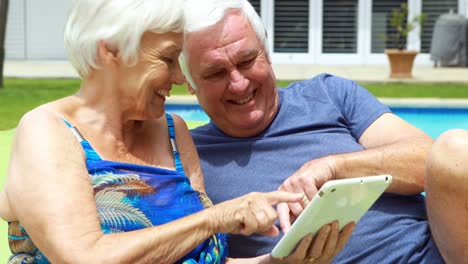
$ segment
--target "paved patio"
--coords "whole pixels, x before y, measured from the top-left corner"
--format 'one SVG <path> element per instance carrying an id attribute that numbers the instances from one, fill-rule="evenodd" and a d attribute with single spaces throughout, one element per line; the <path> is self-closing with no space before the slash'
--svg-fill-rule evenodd
<path id="1" fill-rule="evenodd" d="M 414 79 L 389 79 L 389 69 L 388 65 L 370 66 L 326 66 L 304 65 L 274 65 L 273 67 L 278 79 L 283 80 L 294 80 L 307 79 L 321 73 L 325 72 L 360 82 L 425 82 L 458 83 L 466 83 L 468 86 L 468 68 L 435 68 L 431 66 L 420 66 L 416 65 L 413 71 Z M 6 61 L 4 67 L 4 76 L 9 77 L 34 78 L 78 78 L 77 74 L 72 67 L 67 61 Z"/>
<path id="2" fill-rule="evenodd" d="M 274 65 L 274 69 L 277 75 L 277 78 L 283 80 L 289 80 L 306 79 L 321 73 L 325 72 L 329 73 L 360 82 L 430 82 L 453 83 L 466 83 L 468 89 L 468 68 L 435 68 L 431 66 L 424 66 L 416 65 L 413 70 L 413 79 L 389 79 L 389 66 L 385 65 L 371 66 L 325 66 L 303 65 Z"/>

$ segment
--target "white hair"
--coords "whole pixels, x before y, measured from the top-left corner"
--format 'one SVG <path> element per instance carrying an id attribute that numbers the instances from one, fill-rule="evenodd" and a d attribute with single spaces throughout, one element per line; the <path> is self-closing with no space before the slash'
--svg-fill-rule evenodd
<path id="1" fill-rule="evenodd" d="M 226 12 L 232 10 L 240 10 L 241 12 L 249 22 L 263 46 L 267 55 L 269 54 L 266 38 L 266 31 L 261 19 L 251 4 L 246 0 L 185 0 L 185 11 L 184 15 L 185 19 L 184 35 L 187 33 L 198 32 L 216 24 L 226 16 Z M 198 89 L 194 82 L 188 64 L 188 55 L 185 48 L 185 40 L 184 42 L 184 48 L 179 57 L 179 62 L 181 70 L 184 75 L 187 82 L 195 89 Z"/>
<path id="2" fill-rule="evenodd" d="M 184 24 L 182 0 L 75 0 L 65 28 L 64 37 L 65 46 L 68 52 L 70 62 L 83 79 L 89 74 L 90 68 L 100 68 L 96 60 L 98 44 L 100 40 L 105 41 L 109 48 L 115 49 L 124 62 L 131 66 L 137 62 L 141 39 L 144 33 L 148 31 L 156 33 L 177 32 L 182 32 Z"/>

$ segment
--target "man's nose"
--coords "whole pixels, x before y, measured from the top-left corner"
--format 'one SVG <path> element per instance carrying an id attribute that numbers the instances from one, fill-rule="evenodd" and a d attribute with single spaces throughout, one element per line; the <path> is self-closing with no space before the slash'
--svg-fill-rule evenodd
<path id="1" fill-rule="evenodd" d="M 237 70 L 234 70 L 230 72 L 230 75 L 229 88 L 232 92 L 237 93 L 242 93 L 248 88 L 249 84 L 249 80 L 241 73 Z"/>

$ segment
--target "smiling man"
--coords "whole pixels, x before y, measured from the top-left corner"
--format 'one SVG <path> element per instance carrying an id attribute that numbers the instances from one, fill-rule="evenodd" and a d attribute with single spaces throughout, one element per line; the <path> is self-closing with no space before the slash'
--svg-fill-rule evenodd
<path id="1" fill-rule="evenodd" d="M 466 203 L 456 193 L 462 193 L 461 184 L 451 183 L 454 179 L 460 183 L 464 179 L 445 177 L 438 181 L 428 181 L 427 197 L 435 197 L 431 190 L 447 199 L 432 199 L 427 203 L 420 193 L 425 190 L 425 163 L 432 144 L 432 138 L 393 114 L 373 96 L 355 82 L 326 74 L 292 84 L 284 89 L 277 89 L 266 42 L 266 35 L 261 20 L 247 0 L 187 0 L 184 48 L 179 60 L 190 91 L 196 95 L 200 104 L 211 119 L 211 123 L 191 131 L 202 162 L 208 195 L 217 203 L 254 191 L 270 191 L 278 189 L 305 194 L 309 200 L 326 181 L 380 174 L 392 174 L 393 183 L 357 225 L 353 234 L 341 252 L 338 246 L 334 252 L 317 250 L 313 252 L 311 261 L 346 263 L 438 263 L 459 261 L 463 251 L 467 230 L 454 226 L 447 217 L 436 217 L 446 213 L 457 220 Z M 249 257 L 269 253 L 279 239 L 256 236 L 245 237 L 230 236 L 230 255 L 234 257 Z M 301 213 L 307 202 L 306 198 L 302 203 L 282 204 L 278 206 L 281 228 L 287 232 L 292 220 Z M 433 230 L 438 230 L 438 236 L 432 236 L 426 212 L 426 205 L 433 216 L 431 226 Z M 461 230 L 465 236 L 448 239 L 450 234 Z M 447 183 L 459 191 L 454 193 L 445 187 Z"/>
<path id="2" fill-rule="evenodd" d="M 247 20 L 242 19 L 243 15 L 239 12 L 235 12 L 230 16 L 226 17 L 218 27 L 204 30 L 196 34 L 186 34 L 186 43 L 197 43 L 197 45 L 187 45 L 185 53 L 190 54 L 190 65 L 199 65 L 196 71 L 192 71 L 192 77 L 198 81 L 196 86 L 209 87 L 209 89 L 199 89 L 198 97 L 206 112 L 215 123 L 224 128 L 226 133 L 237 137 L 246 137 L 257 134 L 265 129 L 272 121 L 278 109 L 278 98 L 275 86 L 276 80 L 270 64 L 268 55 Z M 190 92 L 195 93 L 195 87 L 190 86 Z"/>

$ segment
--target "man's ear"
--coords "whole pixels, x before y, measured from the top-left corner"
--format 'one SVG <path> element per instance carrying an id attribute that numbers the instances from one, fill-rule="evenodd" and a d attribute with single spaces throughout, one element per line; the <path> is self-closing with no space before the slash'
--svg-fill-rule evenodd
<path id="1" fill-rule="evenodd" d="M 266 53 L 266 57 L 267 61 L 270 65 L 272 64 L 271 59 L 271 57 L 269 53 L 268 52 L 264 52 Z"/>
<path id="2" fill-rule="evenodd" d="M 117 51 L 118 50 L 110 48 L 108 44 L 103 40 L 99 40 L 98 45 L 98 57 L 101 64 L 104 65 L 111 63 L 114 64 L 117 60 L 118 56 Z"/>
<path id="3" fill-rule="evenodd" d="M 196 93 L 196 90 L 191 86 L 189 82 L 186 81 L 185 83 L 187 87 L 188 92 L 193 95 Z"/>

